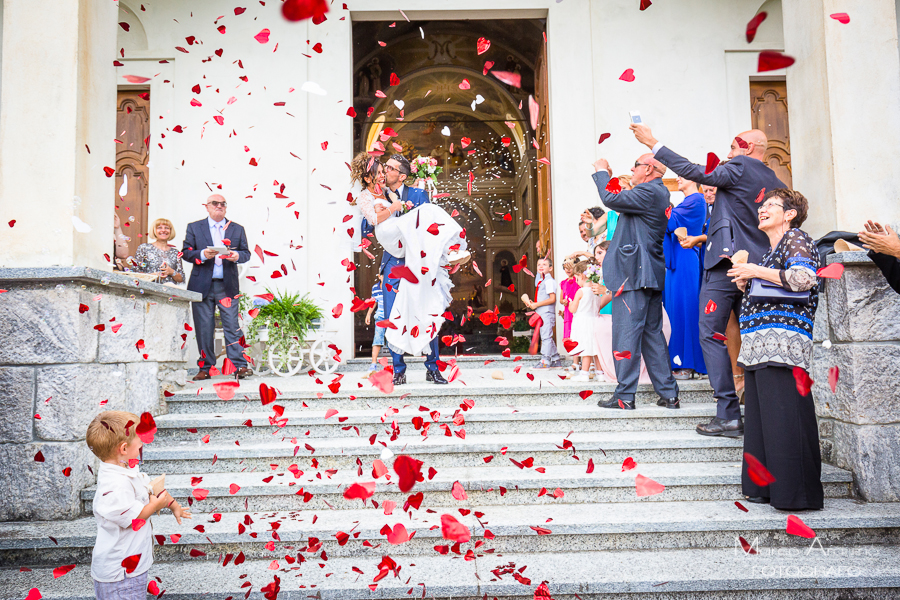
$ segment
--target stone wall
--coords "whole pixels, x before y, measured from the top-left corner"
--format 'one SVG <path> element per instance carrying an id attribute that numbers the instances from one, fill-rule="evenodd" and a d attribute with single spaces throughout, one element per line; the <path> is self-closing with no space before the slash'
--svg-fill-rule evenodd
<path id="1" fill-rule="evenodd" d="M 73 518 L 80 513 L 79 491 L 94 483 L 97 461 L 84 442 L 86 427 L 96 414 L 111 409 L 158 414 L 166 411 L 162 391 L 184 384 L 186 372 L 185 324 L 189 322 L 190 300 L 200 299 L 198 294 L 168 286 L 138 281 L 125 275 L 75 267 L 0 270 L 0 348 L 0 489 L 6 490 L 0 508 L 0 520 L 38 520 Z M 45 461 L 34 460 L 39 451 Z"/>
<path id="2" fill-rule="evenodd" d="M 840 262 L 846 266 L 843 276 L 837 280 L 827 279 L 817 312 L 812 377 L 815 381 L 813 392 L 817 410 L 824 461 L 853 472 L 857 491 L 865 500 L 879 502 L 900 501 L 900 402 L 897 397 L 900 386 L 900 296 L 889 287 L 881 272 L 867 257 L 865 252 L 848 252 L 828 256 L 828 263 Z M 828 383 L 829 370 L 836 366 L 840 371 L 834 394 Z"/>

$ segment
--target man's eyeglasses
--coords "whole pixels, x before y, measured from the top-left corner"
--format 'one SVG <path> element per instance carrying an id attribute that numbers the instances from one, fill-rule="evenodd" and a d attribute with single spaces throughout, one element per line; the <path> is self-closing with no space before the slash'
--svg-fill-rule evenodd
<path id="1" fill-rule="evenodd" d="M 397 171 L 399 174 L 400 170 L 395 167 L 389 164 L 385 164 L 383 168 L 384 168 L 385 171 Z"/>
<path id="2" fill-rule="evenodd" d="M 227 207 L 227 202 L 221 201 L 223 202 L 217 201 L 212 201 L 208 203 L 208 204 L 214 207 Z"/>
<path id="3" fill-rule="evenodd" d="M 634 164 L 635 169 L 636 168 L 640 166 L 647 166 L 652 168 L 656 168 L 653 165 L 645 163 L 641 163 L 638 161 L 637 160 Z"/>

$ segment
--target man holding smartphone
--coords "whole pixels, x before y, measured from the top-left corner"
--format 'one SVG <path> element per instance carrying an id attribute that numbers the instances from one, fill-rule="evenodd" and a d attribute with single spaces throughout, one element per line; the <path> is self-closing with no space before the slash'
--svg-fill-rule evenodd
<path id="1" fill-rule="evenodd" d="M 743 294 L 727 274 L 731 264 L 731 257 L 737 250 L 747 250 L 750 263 L 759 263 L 769 246 L 767 236 L 758 227 L 757 208 L 766 191 L 787 187 L 763 161 L 768 140 L 762 131 L 752 130 L 741 133 L 733 139 L 727 161 L 707 174 L 704 166 L 694 164 L 671 150 L 654 138 L 649 127 L 643 124 L 632 124 L 630 128 L 638 141 L 652 150 L 654 158 L 682 177 L 706 186 L 717 186 L 717 193 L 711 216 L 703 266 L 705 270 L 701 281 L 699 322 L 701 348 L 717 404 L 717 414 L 709 423 L 697 425 L 696 431 L 702 435 L 737 437 L 743 435 L 743 422 L 734 383 L 731 361 L 723 338 L 731 312 L 737 316 Z M 718 308 L 706 314 L 706 308 L 711 302 Z"/>

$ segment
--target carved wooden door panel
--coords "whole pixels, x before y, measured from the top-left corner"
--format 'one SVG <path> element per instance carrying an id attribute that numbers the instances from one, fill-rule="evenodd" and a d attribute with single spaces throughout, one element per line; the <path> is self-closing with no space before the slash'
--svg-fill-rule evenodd
<path id="1" fill-rule="evenodd" d="M 549 114 L 548 71 L 546 42 L 543 44 L 535 70 L 535 99 L 539 107 L 538 127 L 534 134 L 539 146 L 537 150 L 537 160 L 546 159 L 547 163 L 537 162 L 537 227 L 538 237 L 542 252 L 546 254 L 551 249 L 552 241 L 552 222 L 550 144 Z"/>
<path id="2" fill-rule="evenodd" d="M 149 125 L 149 92 L 137 90 L 122 90 L 118 92 L 117 103 L 116 128 L 116 181 L 115 185 L 116 213 L 119 217 L 123 233 L 128 237 L 129 256 L 133 256 L 138 246 L 148 241 L 147 236 L 149 224 L 147 220 L 149 195 L 148 195 Z"/>
<path id="3" fill-rule="evenodd" d="M 764 132 L 768 138 L 768 146 L 765 156 L 765 161 L 785 184 L 792 190 L 792 178 L 790 158 L 790 145 L 786 81 L 752 81 L 750 85 L 752 120 L 752 126 Z"/>

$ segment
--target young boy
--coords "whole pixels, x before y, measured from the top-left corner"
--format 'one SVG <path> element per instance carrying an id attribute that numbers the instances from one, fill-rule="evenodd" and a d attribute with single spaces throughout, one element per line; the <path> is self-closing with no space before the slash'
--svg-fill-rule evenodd
<path id="1" fill-rule="evenodd" d="M 376 281 L 372 288 L 372 299 L 376 300 L 376 304 L 368 309 L 365 319 L 365 323 L 368 327 L 371 323 L 371 317 L 374 310 L 376 323 L 385 319 L 384 311 L 383 292 L 382 284 L 383 276 L 379 273 L 376 277 Z M 374 334 L 372 350 L 372 361 L 368 371 L 364 377 L 367 378 L 370 374 L 378 369 L 377 361 L 385 341 L 385 328 L 376 325 Z"/>
<path id="2" fill-rule="evenodd" d="M 158 496 L 153 496 L 150 478 L 139 471 L 140 450 L 143 444 L 136 434 L 139 418 L 132 413 L 121 411 L 106 411 L 95 417 L 88 427 L 86 441 L 92 452 L 101 459 L 93 508 L 98 527 L 97 537 L 92 557 L 91 572 L 97 599 L 146 600 L 149 569 L 153 562 L 152 528 L 148 521 L 151 515 L 166 507 L 170 507 L 179 525 L 182 518 L 191 519 L 190 510 L 183 509 L 165 490 Z M 123 565 L 123 560 L 137 555 L 136 565 L 129 573 Z"/>
<path id="3" fill-rule="evenodd" d="M 537 263 L 536 296 L 535 301 L 529 301 L 525 295 L 526 304 L 530 309 L 535 311 L 542 319 L 543 323 L 540 330 L 541 342 L 541 359 L 534 369 L 562 368 L 562 361 L 553 338 L 553 330 L 555 322 L 556 283 L 550 274 L 552 266 L 552 259 L 548 256 L 539 259 Z"/>

